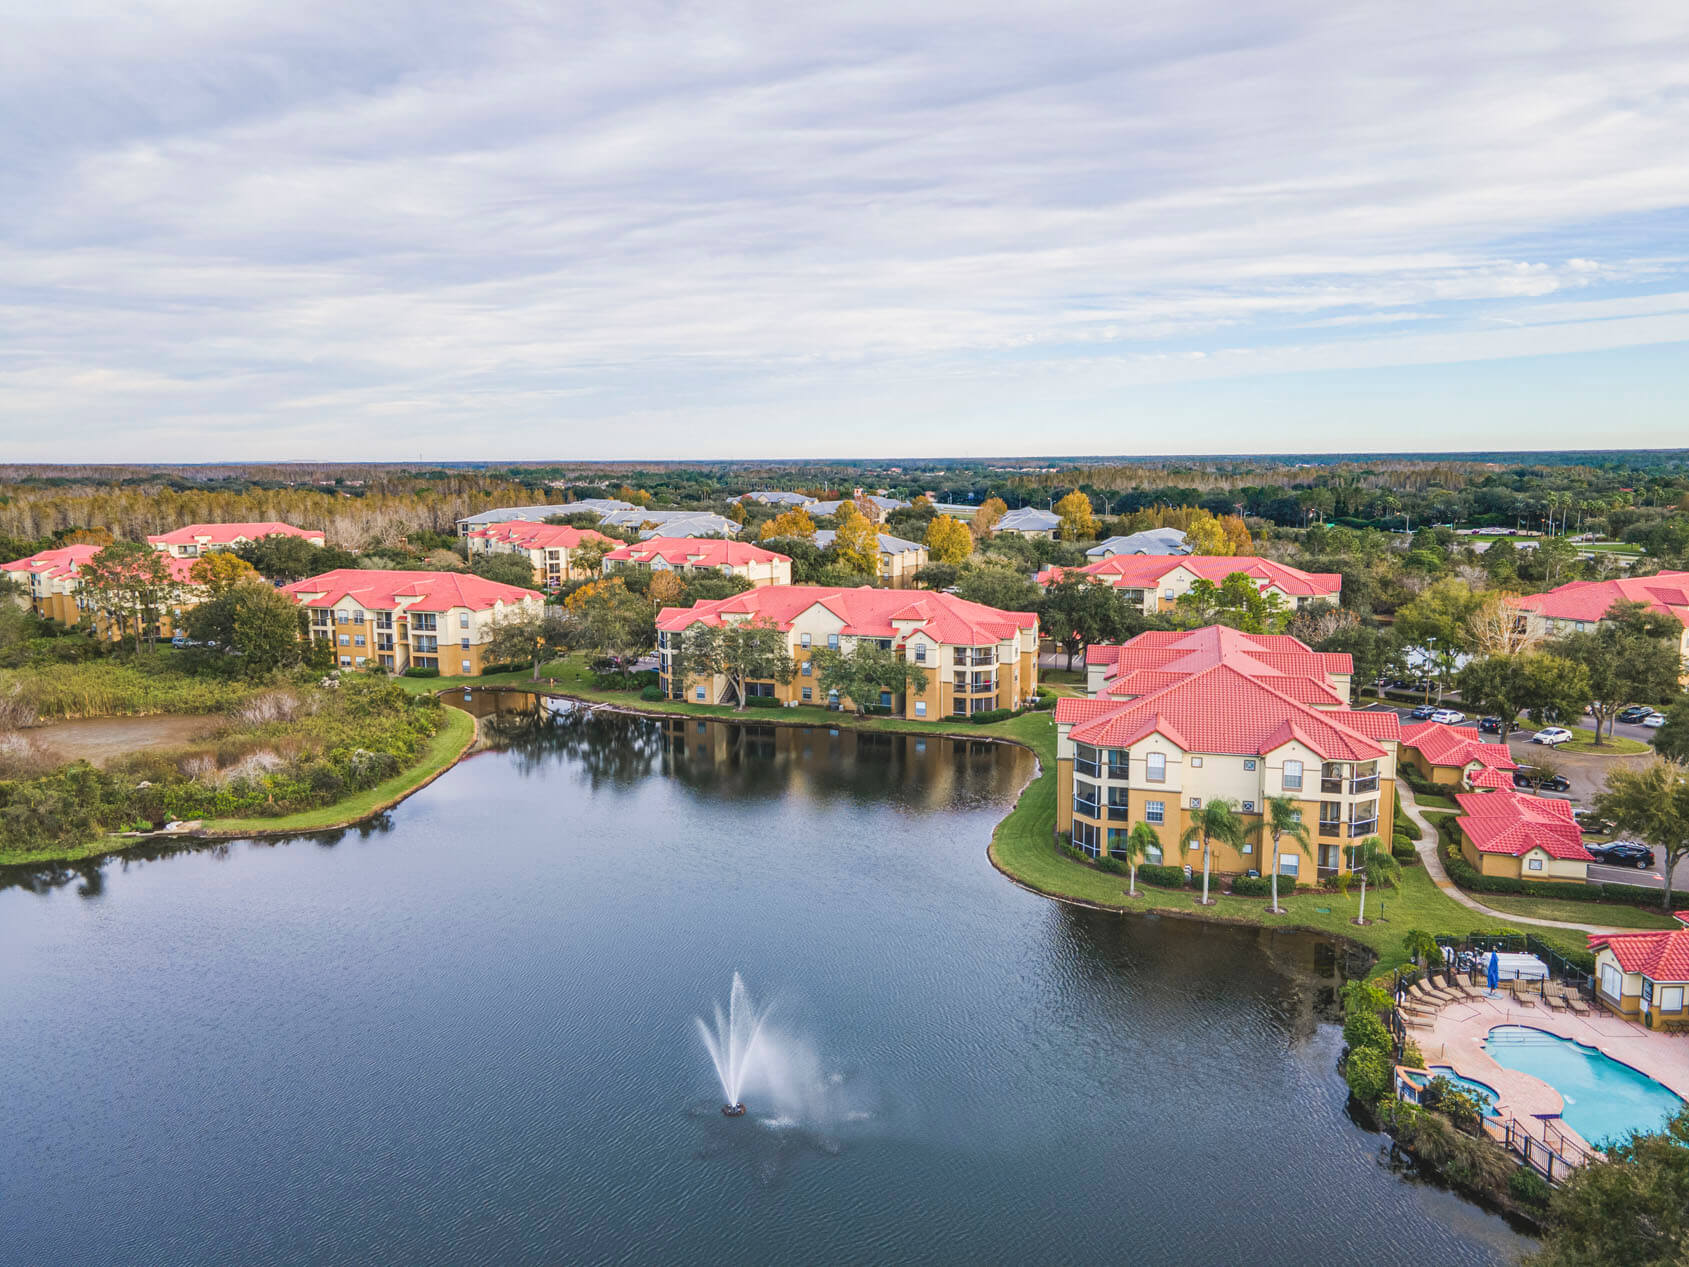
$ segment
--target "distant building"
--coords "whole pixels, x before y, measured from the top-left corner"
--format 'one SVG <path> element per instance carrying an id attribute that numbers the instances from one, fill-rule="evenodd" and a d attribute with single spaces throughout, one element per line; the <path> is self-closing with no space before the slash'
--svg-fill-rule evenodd
<path id="1" fill-rule="evenodd" d="M 466 539 L 467 547 L 471 556 L 482 553 L 515 553 L 527 556 L 534 569 L 534 583 L 555 588 L 571 578 L 591 574 L 576 562 L 575 553 L 586 542 L 596 542 L 612 549 L 620 543 L 595 530 L 540 522 L 514 521 L 482 525 L 470 531 Z"/>
<path id="2" fill-rule="evenodd" d="M 753 501 L 767 505 L 786 507 L 806 507 L 814 504 L 816 499 L 807 494 L 777 490 L 761 490 L 744 494 L 740 500 L 745 501 Z"/>
<path id="3" fill-rule="evenodd" d="M 1514 603 L 1526 630 L 1547 638 L 1596 629 L 1614 604 L 1622 601 L 1641 602 L 1651 611 L 1672 616 L 1682 628 L 1678 643 L 1685 673 L 1689 678 L 1689 572 L 1673 571 L 1640 578 L 1572 582 L 1540 594 L 1521 596 Z"/>
<path id="4" fill-rule="evenodd" d="M 1087 551 L 1087 557 L 1101 559 L 1119 555 L 1142 555 L 1165 556 L 1190 554 L 1185 532 L 1174 528 L 1155 528 L 1127 535 L 1110 537 Z"/>
<path id="5" fill-rule="evenodd" d="M 37 614 L 70 627 L 91 619 L 98 635 L 115 641 L 130 632 L 109 626 L 80 590 L 79 570 L 100 552 L 101 547 L 81 543 L 45 551 L 0 565 L 0 574 L 18 583 L 26 596 L 19 595 Z M 181 631 L 183 614 L 203 600 L 205 591 L 190 578 L 195 559 L 167 554 L 167 567 L 173 584 L 169 597 L 156 615 L 156 634 L 167 639 Z"/>
<path id="6" fill-rule="evenodd" d="M 1013 533 L 1029 538 L 1040 537 L 1054 539 L 1061 524 L 1061 518 L 1051 511 L 1034 507 L 1027 507 L 1009 511 L 1002 515 L 993 527 L 995 533 Z"/>
<path id="7" fill-rule="evenodd" d="M 868 494 L 857 488 L 850 499 L 855 502 L 859 510 L 874 523 L 883 523 L 891 512 L 912 505 L 909 501 L 881 495 Z M 837 514 L 845 499 L 813 501 L 804 507 L 812 516 L 833 516 Z"/>
<path id="8" fill-rule="evenodd" d="M 1038 621 L 1035 613 L 1002 611 L 941 593 L 911 592 L 867 587 L 769 586 L 717 601 L 662 609 L 657 620 L 660 682 L 669 698 L 716 704 L 737 702 L 725 677 L 680 679 L 672 667 L 690 628 L 755 620 L 772 623 L 783 632 L 799 670 L 789 683 L 749 682 L 746 693 L 790 704 L 835 705 L 858 702 L 829 698 L 813 671 L 812 653 L 819 648 L 848 649 L 867 641 L 897 651 L 926 672 L 926 690 L 896 694 L 886 690 L 879 699 L 859 702 L 886 707 L 907 718 L 939 718 L 1021 706 L 1036 697 Z"/>
<path id="9" fill-rule="evenodd" d="M 466 517 L 457 521 L 458 534 L 466 538 L 474 528 L 490 524 L 520 521 L 536 522 L 576 514 L 591 514 L 601 517 L 617 511 L 636 509 L 631 503 L 611 498 L 592 498 L 570 503 L 505 507 L 495 508 Z"/>
<path id="10" fill-rule="evenodd" d="M 1170 609 L 1201 578 L 1220 586 L 1228 576 L 1241 572 L 1248 575 L 1262 593 L 1276 594 L 1290 610 L 1321 600 L 1338 602 L 1341 590 L 1341 574 L 1311 574 L 1285 564 L 1253 556 L 1175 556 L 1115 555 L 1075 569 L 1049 568 L 1037 574 L 1036 583 L 1045 587 L 1068 574 L 1089 576 L 1122 590 L 1128 603 L 1149 614 Z"/>
<path id="11" fill-rule="evenodd" d="M 320 547 L 325 544 L 325 534 L 320 530 L 304 530 L 282 522 L 281 521 L 192 524 L 163 534 L 149 535 L 145 540 L 155 548 L 177 558 L 192 558 L 218 550 L 231 550 L 275 535 L 298 537 Z"/>
<path id="12" fill-rule="evenodd" d="M 544 609 L 544 597 L 537 592 L 488 580 L 468 573 L 424 571 L 339 569 L 282 587 L 284 592 L 309 611 L 309 637 L 332 644 L 338 666 L 352 670 L 377 665 L 397 674 L 411 667 L 436 669 L 447 675 L 480 675 L 485 661 L 485 647 L 499 621 L 513 615 L 540 616 Z"/>
<path id="13" fill-rule="evenodd" d="M 906 588 L 914 584 L 913 575 L 928 564 L 928 553 L 924 545 L 899 538 L 884 532 L 878 534 L 878 565 L 877 578 L 882 585 L 894 588 Z M 836 537 L 836 530 L 822 529 L 815 532 L 815 544 L 823 550 L 831 547 Z"/>
<path id="14" fill-rule="evenodd" d="M 752 544 L 732 540 L 658 537 L 630 545 L 622 545 L 604 557 L 601 570 L 607 576 L 620 571 L 708 571 L 745 578 L 752 586 L 789 585 L 792 579 L 792 560 L 786 555 Z"/>
<path id="15" fill-rule="evenodd" d="M 717 536 L 731 538 L 739 536 L 742 526 L 722 515 L 696 510 L 657 510 L 635 507 L 606 513 L 600 520 L 601 526 L 638 531 L 642 538 L 662 537 L 669 538 Z"/>

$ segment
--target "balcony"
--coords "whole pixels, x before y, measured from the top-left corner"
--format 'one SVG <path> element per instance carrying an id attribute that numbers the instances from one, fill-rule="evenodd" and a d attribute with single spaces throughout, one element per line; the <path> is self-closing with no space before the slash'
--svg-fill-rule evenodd
<path id="1" fill-rule="evenodd" d="M 960 667 L 995 666 L 997 661 L 995 648 L 981 649 L 958 650 L 955 654 L 955 664 Z"/>
<path id="2" fill-rule="evenodd" d="M 1349 838 L 1361 838 L 1376 834 L 1378 821 L 1376 816 L 1367 820 L 1351 822 L 1349 826 Z"/>
<path id="3" fill-rule="evenodd" d="M 1111 803 L 1107 804 L 1107 816 L 1110 821 L 1124 821 L 1128 818 L 1129 806 L 1124 803 Z"/>
<path id="4" fill-rule="evenodd" d="M 955 674 L 953 680 L 954 693 L 975 695 L 982 694 L 995 694 L 997 687 L 995 680 L 989 675 L 975 675 Z"/>
<path id="5" fill-rule="evenodd" d="M 1341 837 L 1344 833 L 1344 824 L 1340 821 L 1322 821 L 1318 825 L 1318 835 L 1322 837 Z"/>
<path id="6" fill-rule="evenodd" d="M 1093 778 L 1100 777 L 1101 767 L 1099 762 L 1076 756 L 1074 762 L 1074 769 L 1076 774 L 1081 774 Z"/>
<path id="7" fill-rule="evenodd" d="M 1348 791 L 1350 795 L 1376 791 L 1379 784 L 1379 775 L 1374 775 L 1357 778 L 1350 780 L 1348 786 Z"/>
<path id="8" fill-rule="evenodd" d="M 1334 778 L 1322 777 L 1320 781 L 1320 793 L 1331 795 L 1339 795 L 1343 793 L 1346 781 L 1340 777 Z"/>
<path id="9" fill-rule="evenodd" d="M 1098 802 L 1084 800 L 1076 796 L 1073 800 L 1073 810 L 1074 814 L 1094 819 L 1099 817 L 1099 809 Z"/>

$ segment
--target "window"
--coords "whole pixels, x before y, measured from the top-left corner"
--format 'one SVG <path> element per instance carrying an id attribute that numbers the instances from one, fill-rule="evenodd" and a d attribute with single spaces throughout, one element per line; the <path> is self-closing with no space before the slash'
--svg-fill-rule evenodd
<path id="1" fill-rule="evenodd" d="M 1244 771 L 1254 771 L 1258 768 L 1256 759 L 1250 759 L 1246 758 L 1243 763 Z"/>
<path id="2" fill-rule="evenodd" d="M 354 610 L 351 614 L 351 622 L 357 624 L 364 623 L 366 618 L 364 613 L 359 610 Z"/>
<path id="3" fill-rule="evenodd" d="M 802 664 L 800 670 L 800 675 L 808 677 L 813 675 L 813 667 L 812 662 L 806 660 Z"/>
<path id="4" fill-rule="evenodd" d="M 927 648 L 925 644 L 915 644 L 914 653 L 914 659 L 916 663 L 921 664 L 926 663 L 927 657 Z"/>
<path id="5" fill-rule="evenodd" d="M 812 644 L 812 635 L 808 633 L 802 633 L 800 636 L 800 646 L 803 648 L 809 648 Z"/>
<path id="6" fill-rule="evenodd" d="M 351 658 L 348 656 L 342 656 L 338 658 L 339 665 L 343 667 L 351 667 Z"/>
<path id="7" fill-rule="evenodd" d="M 1279 873 L 1295 878 L 1299 873 L 1300 854 L 1295 853 L 1285 853 L 1280 855 L 1279 864 Z"/>
<path id="8" fill-rule="evenodd" d="M 366 663 L 366 657 L 362 656 L 358 656 L 354 658 L 356 666 L 361 667 Z"/>
<path id="9" fill-rule="evenodd" d="M 1302 761 L 1288 760 L 1284 763 L 1282 775 L 1282 785 L 1285 790 L 1300 790 L 1303 785 L 1303 765 Z"/>
<path id="10" fill-rule="evenodd" d="M 338 611 L 335 613 L 336 619 L 336 623 L 345 624 L 349 622 L 349 613 L 345 611 Z"/>
<path id="11" fill-rule="evenodd" d="M 1527 865 L 1529 870 L 1534 871 L 1539 871 L 1543 870 L 1543 859 L 1539 858 L 1529 858 Z"/>
<path id="12" fill-rule="evenodd" d="M 1202 805 L 1202 799 L 1197 796 L 1191 796 L 1189 803 L 1189 807 L 1193 809 L 1200 809 Z"/>
<path id="13" fill-rule="evenodd" d="M 1193 768 L 1201 768 L 1203 765 L 1203 758 L 1199 756 L 1192 756 L 1190 759 L 1190 766 Z"/>
<path id="14" fill-rule="evenodd" d="M 357 634 L 353 636 L 353 645 L 361 647 L 366 646 L 366 636 L 362 634 Z"/>
<path id="15" fill-rule="evenodd" d="M 1145 821 L 1152 824 L 1164 824 L 1165 803 L 1160 800 L 1150 800 L 1145 802 L 1144 813 Z"/>
<path id="16" fill-rule="evenodd" d="M 705 688 L 701 687 L 696 689 L 695 696 L 697 702 L 704 702 L 706 695 Z"/>
<path id="17" fill-rule="evenodd" d="M 1577 632 L 1587 632 L 1587 624 L 1583 621 L 1577 621 L 1575 627 Z"/>
<path id="18" fill-rule="evenodd" d="M 891 692 L 882 690 L 880 694 L 880 706 L 887 708 L 891 707 L 893 698 Z"/>
<path id="19" fill-rule="evenodd" d="M 1175 592 L 1171 587 L 1164 589 L 1163 594 L 1164 598 L 1170 601 L 1175 598 Z"/>
<path id="20" fill-rule="evenodd" d="M 459 616 L 459 624 L 460 630 L 470 628 L 470 618 L 468 612 L 461 612 Z"/>
<path id="21" fill-rule="evenodd" d="M 1683 1010 L 1684 996 L 1684 986 L 1656 987 L 1656 1007 L 1659 1012 L 1679 1012 Z"/>
<path id="22" fill-rule="evenodd" d="M 915 711 L 917 718 L 927 716 L 927 703 L 924 701 L 916 701 Z"/>
<path id="23" fill-rule="evenodd" d="M 1602 964 L 1600 971 L 1600 989 L 1603 994 L 1616 1001 L 1621 998 L 1622 990 L 1622 974 L 1616 964 L 1609 962 Z"/>
<path id="24" fill-rule="evenodd" d="M 338 643 L 342 646 L 350 646 L 350 637 L 346 634 L 340 634 L 338 637 Z"/>
<path id="25" fill-rule="evenodd" d="M 1146 757 L 1146 779 L 1151 782 L 1164 782 L 1166 775 L 1166 755 L 1161 753 L 1148 753 Z"/>
<path id="26" fill-rule="evenodd" d="M 1255 812 L 1255 802 L 1251 800 L 1246 800 L 1242 802 L 1242 812 L 1247 813 L 1251 813 Z"/>
<path id="27" fill-rule="evenodd" d="M 813 688 L 806 686 L 801 688 L 801 697 L 803 701 L 808 702 L 813 699 Z"/>
<path id="28" fill-rule="evenodd" d="M 461 639 L 460 640 L 460 648 L 463 650 L 468 650 L 470 646 L 470 639 L 466 637 Z"/>
<path id="29" fill-rule="evenodd" d="M 828 649 L 837 650 L 840 645 L 840 639 L 838 634 L 832 633 L 827 636 L 827 643 Z"/>
<path id="30" fill-rule="evenodd" d="M 1099 755 L 1098 750 L 1092 746 L 1075 742 L 1075 772 L 1092 777 L 1100 776 Z"/>
<path id="31" fill-rule="evenodd" d="M 462 673 L 467 674 L 472 673 L 472 661 L 465 659 L 460 661 Z"/>
<path id="32" fill-rule="evenodd" d="M 1092 857 L 1097 857 L 1099 853 L 1098 837 L 1099 829 L 1093 825 L 1076 820 L 1073 825 L 1072 838 L 1075 847 Z"/>

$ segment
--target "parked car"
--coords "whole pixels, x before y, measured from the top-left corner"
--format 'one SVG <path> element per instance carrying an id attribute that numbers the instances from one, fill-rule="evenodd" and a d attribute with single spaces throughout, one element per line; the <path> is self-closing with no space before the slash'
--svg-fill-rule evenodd
<path id="1" fill-rule="evenodd" d="M 1456 725 L 1465 721 L 1465 714 L 1459 711 L 1451 709 L 1438 709 L 1430 716 L 1433 722 L 1450 725 Z"/>
<path id="2" fill-rule="evenodd" d="M 1502 722 L 1499 717 L 1490 716 L 1479 719 L 1478 728 L 1481 733 L 1500 734 L 1502 730 Z"/>
<path id="3" fill-rule="evenodd" d="M 1553 747 L 1563 743 L 1572 741 L 1575 737 L 1571 731 L 1562 727 L 1551 726 L 1536 732 L 1532 735 L 1530 742 L 1537 744 L 1542 744 Z"/>
<path id="4" fill-rule="evenodd" d="M 1545 775 L 1527 766 L 1514 771 L 1512 777 L 1514 787 L 1522 789 L 1561 792 L 1570 792 L 1570 785 L 1565 776 L 1558 774 Z"/>
<path id="5" fill-rule="evenodd" d="M 1588 835 L 1609 835 L 1614 829 L 1614 825 L 1611 821 L 1600 817 L 1595 811 L 1586 809 L 1574 810 L 1574 819 L 1578 824 L 1582 833 Z"/>
<path id="6" fill-rule="evenodd" d="M 1421 705 L 1413 709 L 1409 715 L 1412 720 L 1422 721 L 1431 719 L 1437 709 L 1431 705 Z"/>
<path id="7" fill-rule="evenodd" d="M 1649 714 L 1640 721 L 1641 726 L 1652 729 L 1657 729 L 1663 726 L 1666 721 L 1666 715 L 1655 712 Z"/>
<path id="8" fill-rule="evenodd" d="M 1632 724 L 1639 722 L 1651 714 L 1653 710 L 1645 706 L 1632 705 L 1622 710 L 1616 715 L 1616 720 L 1623 723 Z"/>
<path id="9" fill-rule="evenodd" d="M 1604 842 L 1592 842 L 1584 846 L 1586 850 L 1596 861 L 1607 865 L 1632 866 L 1642 870 L 1653 866 L 1654 858 L 1652 850 L 1640 842 L 1620 840 Z"/>

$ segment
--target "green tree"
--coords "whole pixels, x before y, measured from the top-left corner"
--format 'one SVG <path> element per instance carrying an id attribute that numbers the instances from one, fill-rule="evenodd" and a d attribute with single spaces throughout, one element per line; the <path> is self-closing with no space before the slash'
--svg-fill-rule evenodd
<path id="1" fill-rule="evenodd" d="M 1183 628 L 1199 628 L 1214 624 L 1222 624 L 1250 633 L 1281 633 L 1289 622 L 1290 613 L 1277 593 L 1263 593 L 1255 580 L 1244 572 L 1229 574 L 1219 586 L 1204 578 L 1199 578 L 1175 602 L 1173 616 L 1175 623 Z"/>
<path id="2" fill-rule="evenodd" d="M 858 639 L 850 649 L 817 648 L 812 653 L 819 685 L 824 695 L 836 691 L 840 700 L 849 699 L 859 714 L 869 704 L 877 704 L 880 692 L 890 690 L 894 695 L 913 691 L 918 693 L 927 690 L 928 676 L 924 668 L 910 660 L 901 649 L 880 647 L 877 642 Z"/>
<path id="3" fill-rule="evenodd" d="M 564 604 L 568 626 L 567 641 L 571 647 L 625 658 L 648 649 L 655 644 L 655 611 L 645 599 L 629 590 L 620 576 L 586 583 L 569 595 Z"/>
<path id="4" fill-rule="evenodd" d="M 1072 670 L 1075 655 L 1089 644 L 1123 639 L 1128 629 L 1127 609 L 1116 589 L 1085 574 L 1069 572 L 1049 585 L 1037 605 L 1041 630 L 1055 641 L 1067 655 L 1067 669 Z"/>
<path id="5" fill-rule="evenodd" d="M 1125 861 L 1129 868 L 1129 884 L 1128 897 L 1137 897 L 1135 882 L 1136 871 L 1143 859 L 1153 853 L 1159 854 L 1162 848 L 1159 834 L 1152 824 L 1140 821 L 1118 842 L 1111 840 L 1108 846 L 1108 856 Z"/>
<path id="6" fill-rule="evenodd" d="M 947 564 L 937 563 L 931 563 L 915 572 L 912 579 L 917 586 L 932 591 L 945 590 L 956 584 L 961 574 L 958 568 Z"/>
<path id="7" fill-rule="evenodd" d="M 1350 876 L 1360 879 L 1359 909 L 1355 924 L 1365 925 L 1365 902 L 1369 882 L 1394 888 L 1399 882 L 1402 868 L 1378 836 L 1370 836 L 1350 848 Z"/>
<path id="8" fill-rule="evenodd" d="M 1215 843 L 1224 844 L 1241 853 L 1243 845 L 1247 842 L 1248 830 L 1238 811 L 1238 802 L 1228 798 L 1213 798 L 1191 813 L 1190 824 L 1181 842 L 1187 848 L 1196 842 L 1200 842 L 1203 860 L 1203 883 L 1201 905 L 1214 904 L 1209 895 L 1212 849 Z"/>
<path id="9" fill-rule="evenodd" d="M 683 683 L 695 677 L 723 677 L 736 699 L 736 708 L 744 710 L 747 684 L 756 680 L 789 683 L 797 670 L 789 650 L 787 633 L 771 622 L 759 618 L 714 626 L 701 623 L 688 627 L 681 636 L 681 646 L 673 657 L 672 676 Z"/>
<path id="10" fill-rule="evenodd" d="M 530 590 L 535 584 L 533 565 L 525 553 L 509 551 L 495 552 L 487 551 L 476 554 L 470 564 L 471 572 L 485 579 Z"/>
<path id="11" fill-rule="evenodd" d="M 215 551 L 203 555 L 194 562 L 189 571 L 190 580 L 214 598 L 227 592 L 235 585 L 250 581 L 261 581 L 261 576 L 251 564 L 234 553 L 226 551 Z"/>
<path id="12" fill-rule="evenodd" d="M 1405 645 L 1419 652 L 1431 678 L 1437 684 L 1437 698 L 1440 702 L 1458 666 L 1461 655 L 1468 649 L 1468 621 L 1479 606 L 1479 599 L 1465 582 L 1454 578 L 1446 578 L 1435 582 L 1397 611 L 1394 629 Z"/>
<path id="13" fill-rule="evenodd" d="M 1636 835 L 1659 848 L 1663 855 L 1662 908 L 1672 910 L 1674 868 L 1689 855 L 1689 781 L 1683 764 L 1659 758 L 1643 766 L 1617 768 L 1608 773 L 1604 791 L 1595 796 L 1596 811 L 1615 824 L 1621 833 Z"/>
<path id="14" fill-rule="evenodd" d="M 276 534 L 238 547 L 234 553 L 255 567 L 265 578 L 277 583 L 284 584 L 337 569 L 357 567 L 357 557 L 349 551 L 331 546 L 319 547 L 302 538 L 284 534 Z"/>
<path id="15" fill-rule="evenodd" d="M 1680 669 L 1678 642 L 1683 629 L 1674 616 L 1652 611 L 1639 602 L 1616 602 L 1593 631 L 1570 634 L 1548 645 L 1555 654 L 1584 666 L 1589 686 L 1589 706 L 1596 720 L 1596 743 L 1601 745 L 1603 732 L 1610 737 L 1616 714 L 1631 703 L 1646 702 L 1652 704 L 1668 699 L 1677 692 Z"/>
<path id="16" fill-rule="evenodd" d="M 958 566 L 967 560 L 973 550 L 973 536 L 966 525 L 946 514 L 934 517 L 927 527 L 925 542 L 930 558 L 942 564 Z"/>
<path id="17" fill-rule="evenodd" d="M 252 579 L 235 584 L 185 613 L 186 630 L 192 639 L 209 647 L 215 643 L 214 662 L 220 668 L 236 667 L 248 678 L 263 679 L 278 670 L 302 662 L 305 648 L 302 642 L 302 610 L 283 594 L 254 575 Z"/>
<path id="18" fill-rule="evenodd" d="M 141 542 L 117 541 L 99 551 L 77 570 L 77 591 L 108 621 L 108 629 L 119 639 L 132 635 L 133 649 L 138 651 L 143 636 L 150 643 L 156 643 L 159 617 L 178 589 L 164 554 Z"/>
<path id="19" fill-rule="evenodd" d="M 1666 723 L 1655 732 L 1654 743 L 1659 755 L 1680 763 L 1689 764 L 1689 699 L 1681 699 L 1666 710 Z"/>
<path id="20" fill-rule="evenodd" d="M 1282 855 L 1282 842 L 1287 838 L 1297 845 L 1303 854 L 1313 857 L 1310 834 L 1294 799 L 1286 796 L 1269 797 L 1264 804 L 1261 822 L 1254 827 L 1251 834 L 1258 836 L 1265 835 L 1270 842 L 1272 854 L 1266 869 L 1271 879 L 1271 914 L 1285 914 L 1279 903 L 1278 884 Z"/>
<path id="21" fill-rule="evenodd" d="M 1089 497 L 1081 491 L 1075 490 L 1055 502 L 1054 511 L 1061 519 L 1060 537 L 1065 541 L 1092 540 L 1097 536 L 1097 522 Z"/>
<path id="22" fill-rule="evenodd" d="M 1552 717 L 1570 720 L 1581 716 L 1590 698 L 1589 678 L 1584 666 L 1572 660 L 1541 652 L 1525 652 L 1511 655 L 1497 655 L 1471 661 L 1458 672 L 1455 681 L 1464 702 L 1475 710 L 1486 710 L 1499 716 L 1504 724 L 1503 737 L 1512 732 L 1521 713 L 1529 713 L 1540 721 Z"/>
<path id="23" fill-rule="evenodd" d="M 828 549 L 841 564 L 852 572 L 875 578 L 879 572 L 879 535 L 876 526 L 849 501 L 841 502 L 834 538 Z"/>
<path id="24" fill-rule="evenodd" d="M 1441 965 L 1442 961 L 1441 947 L 1433 935 L 1422 929 L 1414 929 L 1405 934 L 1402 944 L 1410 962 L 1417 964 L 1422 963 L 1428 970 L 1435 964 Z"/>
<path id="25" fill-rule="evenodd" d="M 1041 596 L 1038 588 L 1024 573 L 1015 568 L 992 564 L 981 564 L 964 567 L 956 583 L 956 593 L 963 599 L 1003 610 L 1016 611 L 1035 611 Z"/>
<path id="26" fill-rule="evenodd" d="M 1689 1107 L 1684 1107 L 1657 1133 L 1634 1132 L 1577 1168 L 1550 1198 L 1547 1232 L 1539 1249 L 1524 1260 L 1528 1267 L 1679 1267 L 1689 1259 Z"/>
<path id="27" fill-rule="evenodd" d="M 490 661 L 500 663 L 530 663 L 532 679 L 537 681 L 541 665 L 569 648 L 571 630 L 568 620 L 549 611 L 541 615 L 530 615 L 517 611 L 509 614 L 492 626 L 484 654 Z"/>

